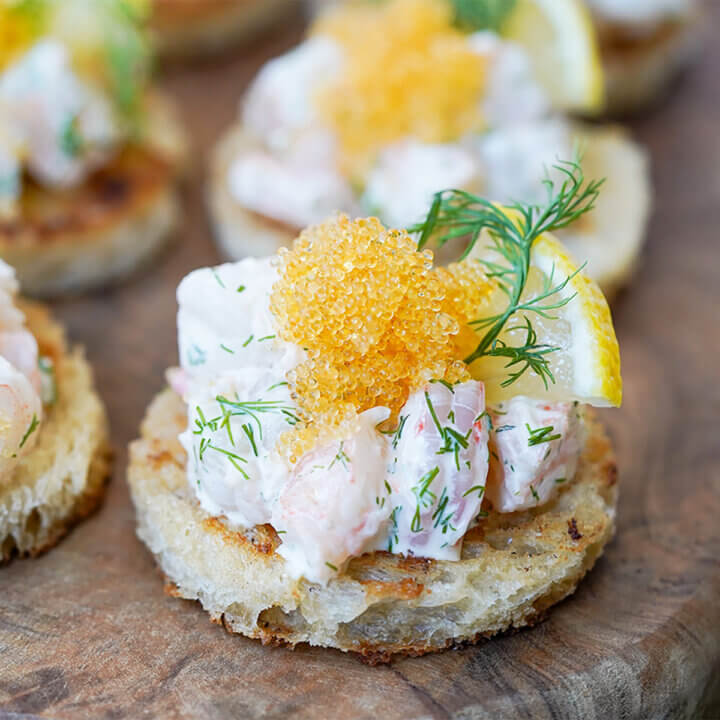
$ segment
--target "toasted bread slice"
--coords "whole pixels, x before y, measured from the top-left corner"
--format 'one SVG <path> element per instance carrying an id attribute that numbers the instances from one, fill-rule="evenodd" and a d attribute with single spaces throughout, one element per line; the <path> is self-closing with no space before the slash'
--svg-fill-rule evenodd
<path id="1" fill-rule="evenodd" d="M 459 562 L 428 560 L 377 552 L 353 559 L 346 570 L 324 587 L 288 576 L 282 557 L 275 552 L 280 540 L 269 524 L 245 531 L 229 526 L 223 517 L 210 517 L 198 504 L 185 474 L 186 454 L 176 438 L 186 425 L 186 409 L 180 397 L 167 389 L 154 400 L 142 425 L 141 438 L 130 446 L 129 482 L 137 513 L 139 537 L 146 543 L 167 578 L 169 591 L 179 597 L 200 601 L 215 622 L 222 623 L 227 630 L 269 643 L 318 645 L 359 653 L 371 661 L 385 661 L 395 654 L 419 655 L 535 623 L 549 607 L 572 593 L 613 535 L 617 491 L 615 458 L 610 443 L 599 423 L 589 414 L 587 440 L 576 477 L 553 501 L 532 511 L 501 515 L 493 512 L 466 535 L 462 558 Z"/>
<path id="2" fill-rule="evenodd" d="M 659 25 L 655 31 L 647 35 L 641 35 L 619 24 L 597 20 L 600 49 L 605 72 L 607 101 L 605 114 L 616 117 L 625 116 L 643 109 L 661 97 L 676 77 L 698 54 L 702 44 L 702 34 L 699 27 L 701 14 L 699 9 L 682 20 L 667 21 Z"/>
<path id="3" fill-rule="evenodd" d="M 574 134 L 584 150 L 583 166 L 586 177 L 597 179 L 606 178 L 595 212 L 583 223 L 557 235 L 565 241 L 578 262 L 587 262 L 587 273 L 596 280 L 606 294 L 611 295 L 628 281 L 637 261 L 644 239 L 650 204 L 650 184 L 647 156 L 642 149 L 618 128 L 593 128 L 578 125 Z M 233 159 L 242 152 L 260 147 L 259 141 L 237 124 L 220 141 L 212 154 L 208 201 L 215 237 L 223 252 L 231 259 L 274 254 L 281 247 L 290 245 L 300 230 L 247 210 L 234 199 L 228 187 L 228 172 Z"/>
<path id="4" fill-rule="evenodd" d="M 153 10 L 151 23 L 157 43 L 157 49 L 161 56 L 174 58 L 199 56 L 220 52 L 242 41 L 280 18 L 292 8 L 299 6 L 298 0 L 152 0 Z"/>
<path id="5" fill-rule="evenodd" d="M 24 302 L 20 307 L 26 314 L 29 328 L 37 339 L 41 355 L 53 358 L 57 383 L 57 397 L 55 403 L 46 409 L 35 447 L 18 465 L 11 477 L 0 481 L 0 564 L 16 556 L 36 555 L 52 547 L 77 522 L 96 508 L 101 500 L 110 467 L 110 455 L 105 410 L 93 386 L 91 371 L 80 349 L 68 350 L 62 328 L 54 322 L 45 307 Z"/>
<path id="6" fill-rule="evenodd" d="M 20 213 L 16 219 L 0 221 L 0 257 L 15 267 L 24 294 L 46 296 L 104 286 L 128 274 L 151 258 L 167 240 L 178 216 L 177 179 L 185 157 L 184 139 L 172 105 L 162 97 L 156 95 L 149 106 L 146 135 L 140 143 L 123 148 L 111 161 L 78 186 L 62 190 L 48 189 L 28 181 L 22 195 Z"/>

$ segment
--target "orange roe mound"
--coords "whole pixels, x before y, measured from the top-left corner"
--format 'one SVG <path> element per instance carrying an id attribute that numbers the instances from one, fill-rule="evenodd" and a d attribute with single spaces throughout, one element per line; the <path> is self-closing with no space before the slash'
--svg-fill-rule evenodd
<path id="1" fill-rule="evenodd" d="M 278 277 L 269 303 L 278 325 L 278 336 L 307 350 L 307 359 L 288 375 L 296 401 L 307 424 L 293 432 L 290 451 L 291 462 L 329 428 L 336 428 L 358 413 L 377 406 L 387 406 L 395 418 L 410 394 L 435 378 L 453 383 L 471 378 L 464 363 L 458 361 L 455 340 L 460 324 L 444 310 L 448 303 L 443 282 L 433 268 L 431 251 L 418 252 L 415 243 L 404 230 L 386 230 L 376 218 L 352 220 L 343 215 L 303 231 L 290 250 L 281 251 Z"/>
<path id="2" fill-rule="evenodd" d="M 445 290 L 444 311 L 458 321 L 460 329 L 455 338 L 457 357 L 464 358 L 471 354 L 478 345 L 479 337 L 468 323 L 483 315 L 482 308 L 486 306 L 497 285 L 488 280 L 484 266 L 475 259 L 470 258 L 446 266 L 436 268 L 435 272 Z"/>
<path id="3" fill-rule="evenodd" d="M 456 139 L 465 133 L 483 128 L 480 103 L 485 87 L 485 60 L 470 49 L 466 36 L 453 26 L 453 8 L 448 0 L 391 0 L 385 3 L 342 6 L 323 15 L 314 26 L 313 32 L 330 36 L 345 49 L 346 62 L 338 77 L 323 87 L 316 98 L 320 114 L 338 136 L 344 171 L 361 182 L 379 150 L 388 143 L 410 136 L 425 142 L 446 142 Z"/>

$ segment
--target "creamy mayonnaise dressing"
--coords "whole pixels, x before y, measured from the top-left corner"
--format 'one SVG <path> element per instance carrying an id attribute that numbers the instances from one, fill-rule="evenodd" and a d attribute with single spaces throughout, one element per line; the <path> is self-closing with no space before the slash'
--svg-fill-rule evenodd
<path id="1" fill-rule="evenodd" d="M 277 273 L 273 258 L 251 259 L 192 272 L 178 287 L 178 323 L 180 370 L 170 375 L 171 383 L 187 402 L 188 426 L 179 439 L 188 453 L 187 478 L 203 509 L 243 528 L 271 522 L 282 542 L 277 552 L 286 559 L 286 570 L 292 577 L 327 583 L 352 557 L 377 549 L 438 559 L 458 560 L 464 535 L 477 518 L 491 473 L 495 487 L 493 498 L 505 508 L 508 494 L 518 503 L 535 489 L 545 502 L 557 491 L 561 471 L 571 479 L 580 449 L 573 406 L 547 405 L 522 397 L 497 410 L 519 426 L 527 421 L 533 429 L 554 421 L 561 436 L 530 447 L 526 430 L 507 445 L 501 434 L 487 432 L 498 416 L 486 410 L 483 383 L 470 381 L 450 387 L 434 382 L 412 394 L 399 414 L 399 425 L 393 433 L 379 430 L 390 410 L 378 406 L 360 414 L 329 439 L 325 438 L 291 465 L 277 447 L 281 435 L 291 431 L 299 418 L 286 377 L 306 357 L 303 349 L 280 339 L 268 304 Z M 507 458 L 519 469 L 514 475 L 501 472 Z"/>
<path id="2" fill-rule="evenodd" d="M 609 21 L 643 26 L 659 24 L 666 21 L 685 17 L 690 14 L 697 1 L 695 0 L 587 0 L 589 7 L 601 18 Z"/>
<path id="3" fill-rule="evenodd" d="M 558 158 L 570 157 L 572 148 L 568 121 L 551 111 L 547 96 L 535 78 L 526 52 L 489 31 L 467 36 L 468 47 L 487 59 L 486 92 L 482 102 L 482 114 L 486 124 L 482 133 L 472 133 L 453 142 L 429 144 L 412 137 L 388 144 L 379 154 L 364 181 L 354 188 L 339 170 L 338 155 L 332 135 L 323 125 L 314 103 L 320 84 L 342 72 L 344 49 L 330 37 L 314 36 L 287 54 L 268 63 L 253 82 L 243 106 L 243 126 L 260 140 L 260 147 L 238 153 L 230 166 L 227 181 L 232 196 L 246 208 L 297 227 L 313 223 L 331 211 L 342 211 L 352 215 L 377 214 L 387 226 L 406 227 L 423 219 L 435 192 L 450 187 L 481 193 L 493 200 L 534 202 L 545 196 L 542 181 Z M 315 143 L 315 152 L 306 152 Z"/>
<path id="4" fill-rule="evenodd" d="M 121 132 L 111 104 L 103 92 L 77 76 L 71 67 L 69 53 L 64 45 L 53 39 L 41 39 L 0 74 L 0 210 L 7 214 L 13 209 L 21 190 L 21 173 L 23 166 L 40 183 L 53 187 L 61 187 L 78 183 L 91 171 L 105 161 L 113 146 L 119 141 Z"/>
<path id="5" fill-rule="evenodd" d="M 0 260 L 0 483 L 9 477 L 16 465 L 35 445 L 43 415 L 42 398 L 42 379 L 38 364 L 38 347 L 35 338 L 26 328 L 24 315 L 15 304 L 18 287 L 13 268 Z"/>

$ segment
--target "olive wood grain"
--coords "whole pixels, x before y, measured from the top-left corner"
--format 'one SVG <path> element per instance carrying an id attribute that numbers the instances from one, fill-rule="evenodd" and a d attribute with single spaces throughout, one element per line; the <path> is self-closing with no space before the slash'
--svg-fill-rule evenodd
<path id="1" fill-rule="evenodd" d="M 163 370 L 175 361 L 175 286 L 191 268 L 217 262 L 205 213 L 203 156 L 235 115 L 238 98 L 261 63 L 299 39 L 299 22 L 213 63 L 175 69 L 163 81 L 181 103 L 197 152 L 197 164 L 185 193 L 185 220 L 172 249 L 154 267 L 121 288 L 60 303 L 57 310 L 72 338 L 85 344 L 110 412 L 114 442 L 120 454 L 104 508 L 47 555 L 0 569 L 0 716 L 10 718 L 231 718 L 675 718 L 720 717 L 720 327 L 720 162 L 719 43 L 715 43 L 670 100 L 634 125 L 653 153 L 657 199 L 647 249 L 634 286 L 617 300 L 615 313 L 622 350 L 626 391 L 623 409 L 603 414 L 618 447 L 621 485 L 619 532 L 605 556 L 576 592 L 536 628 L 467 648 L 372 668 L 338 652 L 300 647 L 293 652 L 228 635 L 210 622 L 199 606 L 167 596 L 150 555 L 134 536 L 134 518 L 125 481 L 126 449 L 151 398 L 164 384 Z M 716 6 L 711 21 L 720 30 L 720 6 Z"/>

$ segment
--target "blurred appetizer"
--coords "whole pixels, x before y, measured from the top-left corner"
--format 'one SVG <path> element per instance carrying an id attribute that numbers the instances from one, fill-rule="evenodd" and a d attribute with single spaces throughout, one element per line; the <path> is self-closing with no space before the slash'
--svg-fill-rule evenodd
<path id="1" fill-rule="evenodd" d="M 640 109 L 659 97 L 680 71 L 697 55 L 701 45 L 700 18 L 700 3 L 695 0 L 587 0 L 595 18 L 607 83 L 607 113 L 616 115 L 628 113 Z"/>
<path id="2" fill-rule="evenodd" d="M 376 215 L 389 227 L 407 227 L 424 217 L 434 192 L 446 186 L 479 192 L 497 201 L 541 202 L 546 196 L 546 171 L 561 157 L 569 157 L 577 142 L 584 148 L 583 170 L 608 179 L 596 210 L 573 228 L 560 233 L 576 260 L 588 263 L 588 272 L 610 294 L 625 282 L 638 256 L 644 234 L 649 201 L 646 154 L 618 129 L 579 127 L 552 109 L 550 98 L 536 78 L 529 53 L 490 30 L 468 33 L 456 28 L 454 6 L 445 0 L 390 0 L 386 3 L 341 5 L 320 16 L 306 40 L 289 53 L 266 64 L 248 91 L 239 121 L 220 142 L 213 155 L 209 201 L 219 243 L 231 258 L 272 253 L 291 242 L 301 227 L 316 223 L 337 208 L 353 216 Z"/>
<path id="3" fill-rule="evenodd" d="M 0 256 L 14 266 L 26 294 L 44 295 L 105 285 L 147 261 L 167 239 L 178 214 L 176 181 L 184 150 L 184 140 L 171 104 L 150 89 L 149 52 L 136 9 L 125 0 L 0 0 Z"/>
<path id="4" fill-rule="evenodd" d="M 18 285 L 12 268 L 0 260 L 0 564 L 16 556 L 35 555 L 51 547 L 80 519 L 94 510 L 100 501 L 109 471 L 109 451 L 105 410 L 94 388 L 90 369 L 81 351 L 68 349 L 63 331 L 42 305 L 17 300 Z"/>
<path id="5" fill-rule="evenodd" d="M 608 306 L 596 284 L 585 276 L 550 233 L 580 218 L 595 205 L 599 183 L 585 184 L 578 165 L 561 165 L 562 185 L 551 186 L 545 205 L 502 208 L 460 190 L 441 193 L 413 239 L 405 230 L 388 230 L 375 218 L 332 217 L 301 232 L 292 247 L 273 256 L 196 270 L 178 286 L 179 368 L 168 373 L 171 386 L 153 401 L 131 452 L 129 482 L 137 512 L 139 536 L 150 548 L 178 597 L 198 599 L 214 619 L 229 630 L 268 642 L 316 644 L 386 660 L 393 653 L 420 654 L 536 622 L 547 608 L 571 593 L 612 536 L 617 495 L 614 451 L 590 406 L 617 406 L 621 400 L 619 353 Z M 441 245 L 460 232 L 472 238 L 466 258 L 445 267 L 434 267 L 429 238 Z"/>
<path id="6" fill-rule="evenodd" d="M 299 0 L 142 0 L 151 6 L 151 27 L 154 31 L 159 53 L 164 56 L 179 57 L 205 55 L 224 50 L 288 15 L 290 10 L 299 6 Z"/>

